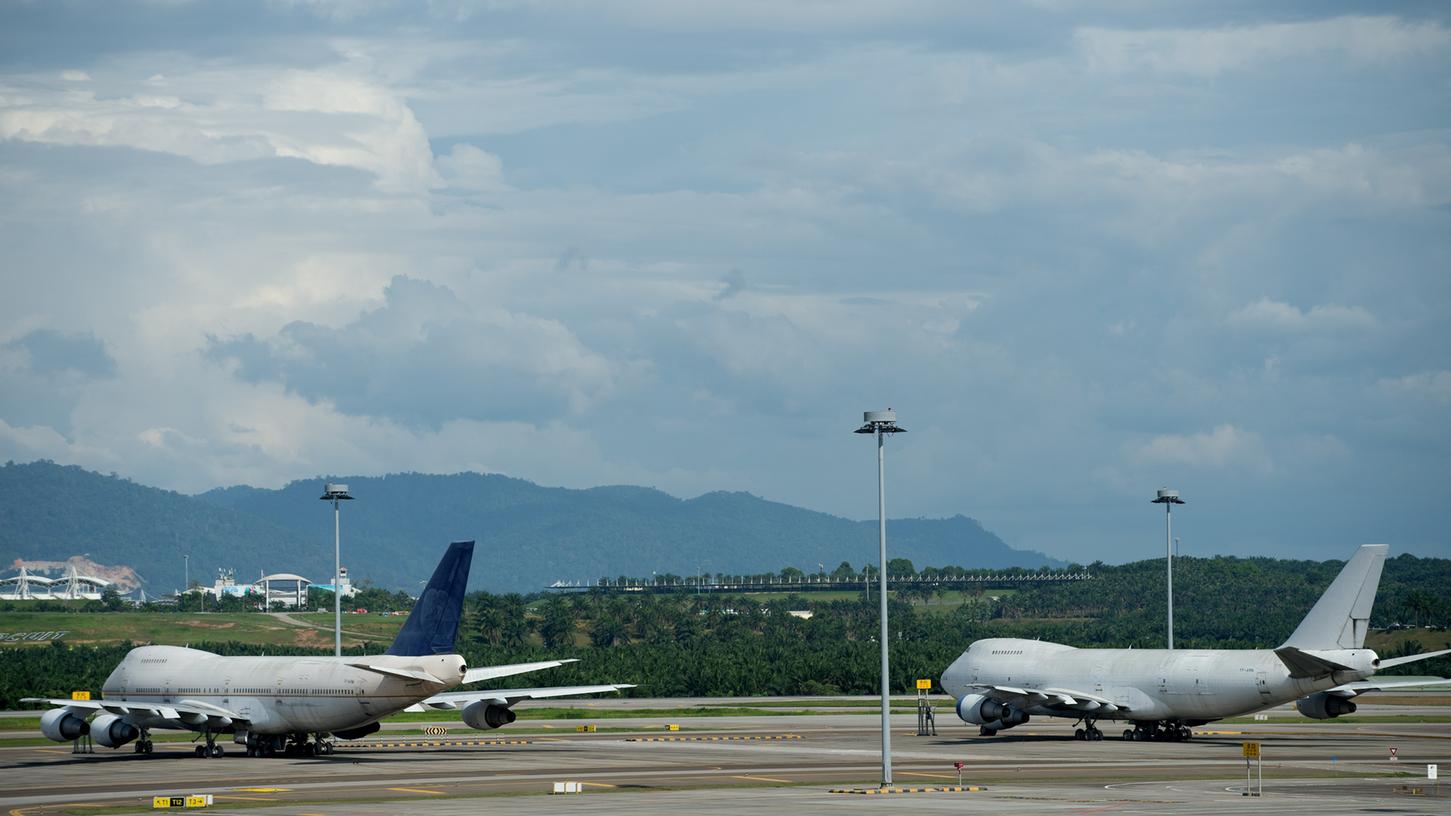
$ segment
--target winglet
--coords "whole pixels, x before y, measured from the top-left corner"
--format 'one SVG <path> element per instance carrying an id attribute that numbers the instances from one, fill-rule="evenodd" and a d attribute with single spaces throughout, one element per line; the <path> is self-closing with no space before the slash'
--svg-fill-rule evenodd
<path id="1" fill-rule="evenodd" d="M 385 654 L 403 656 L 421 656 L 453 653 L 474 546 L 473 541 L 451 543 L 404 624 Z"/>

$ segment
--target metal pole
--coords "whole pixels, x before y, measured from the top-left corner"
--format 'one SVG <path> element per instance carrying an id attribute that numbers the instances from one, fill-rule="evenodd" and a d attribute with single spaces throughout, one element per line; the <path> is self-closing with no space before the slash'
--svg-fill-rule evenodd
<path id="1" fill-rule="evenodd" d="M 1166 503 L 1166 558 L 1167 580 L 1167 645 L 1170 650 L 1174 650 L 1173 601 L 1172 564 L 1172 527 L 1171 522 L 1172 510 L 1172 503 Z"/>
<path id="2" fill-rule="evenodd" d="M 884 471 L 884 435 L 879 427 L 877 431 L 879 476 L 879 526 L 880 584 L 879 589 L 880 611 L 881 683 L 882 775 L 882 787 L 892 785 L 890 731 L 889 645 L 887 590 L 887 569 Z"/>
<path id="3" fill-rule="evenodd" d="M 341 627 L 340 604 L 341 593 L 340 588 L 340 516 L 339 507 L 340 503 L 338 499 L 334 499 L 335 521 L 335 575 L 333 584 L 335 612 L 335 656 L 341 656 Z"/>

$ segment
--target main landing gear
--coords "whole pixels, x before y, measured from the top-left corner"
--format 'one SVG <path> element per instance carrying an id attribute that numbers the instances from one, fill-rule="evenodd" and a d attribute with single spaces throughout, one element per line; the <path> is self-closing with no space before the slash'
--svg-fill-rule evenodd
<path id="1" fill-rule="evenodd" d="M 1103 732 L 1096 727 L 1094 720 L 1088 719 L 1079 721 L 1084 723 L 1086 727 L 1076 729 L 1074 736 L 1075 740 L 1098 741 L 1103 740 Z"/>
<path id="2" fill-rule="evenodd" d="M 306 733 L 299 733 L 290 735 L 266 736 L 249 735 L 246 754 L 250 757 L 272 757 L 279 754 L 289 757 L 310 757 L 331 755 L 335 749 L 335 743 L 329 739 L 327 734 L 321 733 L 313 735 L 314 739 L 310 741 Z"/>
<path id="3" fill-rule="evenodd" d="M 1135 723 L 1134 729 L 1125 729 L 1122 736 L 1124 740 L 1188 741 L 1192 739 L 1193 733 L 1189 726 L 1178 723 L 1165 721 L 1143 722 Z"/>
<path id="4" fill-rule="evenodd" d="M 224 755 L 225 752 L 222 746 L 216 744 L 216 734 L 210 730 L 206 730 L 203 735 L 205 740 L 205 745 L 196 745 L 194 752 L 197 757 L 210 758 L 218 758 Z"/>
<path id="5" fill-rule="evenodd" d="M 140 730 L 140 736 L 134 744 L 134 752 L 140 754 L 150 754 L 154 752 L 154 746 L 149 734 L 149 730 L 144 728 Z"/>

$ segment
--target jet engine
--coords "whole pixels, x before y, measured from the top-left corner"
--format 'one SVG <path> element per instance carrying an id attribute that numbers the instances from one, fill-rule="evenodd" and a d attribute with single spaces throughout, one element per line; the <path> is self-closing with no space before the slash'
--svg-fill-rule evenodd
<path id="1" fill-rule="evenodd" d="M 58 708 L 43 713 L 40 719 L 40 725 L 43 735 L 54 741 L 63 742 L 75 740 L 89 733 L 90 725 L 82 717 L 76 716 L 70 709 Z"/>
<path id="2" fill-rule="evenodd" d="M 515 721 L 516 715 L 509 707 L 485 700 L 477 700 L 462 709 L 461 716 L 463 722 L 473 728 L 481 730 L 496 729 Z"/>
<path id="3" fill-rule="evenodd" d="M 965 722 L 986 727 L 991 730 L 1000 730 L 1028 722 L 1030 718 L 1027 713 L 1010 705 L 999 702 L 979 694 L 968 694 L 959 699 L 957 706 L 957 715 Z"/>
<path id="4" fill-rule="evenodd" d="M 95 742 L 107 748 L 117 748 L 136 739 L 141 735 L 135 726 L 112 714 L 100 714 L 90 724 L 90 732 Z"/>
<path id="5" fill-rule="evenodd" d="M 1353 713 L 1357 710 L 1356 704 L 1348 699 L 1324 692 L 1320 692 L 1296 700 L 1295 705 L 1298 711 L 1305 716 L 1316 719 L 1329 719 Z"/>
<path id="6" fill-rule="evenodd" d="M 380 723 L 374 722 L 366 725 L 351 729 L 333 732 L 334 736 L 342 739 L 353 740 L 358 739 L 376 732 L 380 730 Z"/>

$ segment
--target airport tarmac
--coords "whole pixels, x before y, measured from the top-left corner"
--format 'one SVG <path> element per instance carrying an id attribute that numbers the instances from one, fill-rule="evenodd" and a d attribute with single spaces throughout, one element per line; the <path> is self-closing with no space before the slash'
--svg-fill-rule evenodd
<path id="1" fill-rule="evenodd" d="M 634 730 L 578 734 L 573 728 L 590 720 L 522 721 L 517 724 L 548 733 L 525 733 L 515 727 L 489 732 L 451 729 L 444 738 L 380 734 L 361 743 L 346 743 L 330 758 L 248 759 L 234 746 L 220 759 L 197 759 L 186 744 L 159 744 L 151 757 L 99 748 L 94 755 L 71 755 L 69 745 L 0 748 L 0 807 L 13 816 L 93 812 L 96 807 L 150 810 L 152 795 L 214 794 L 211 812 L 260 814 L 553 813 L 569 810 L 592 813 L 824 813 L 905 810 L 930 813 L 974 810 L 998 813 L 1226 813 L 1451 813 L 1451 786 L 1440 792 L 1424 781 L 1428 762 L 1451 768 L 1451 724 L 1301 722 L 1206 726 L 1189 743 L 1075 742 L 1068 721 L 1037 721 L 990 738 L 977 738 L 975 729 L 942 716 L 937 737 L 914 736 L 915 716 L 894 717 L 894 783 L 906 787 L 954 786 L 954 761 L 966 762 L 963 783 L 987 787 L 979 792 L 873 795 L 830 793 L 835 788 L 872 788 L 881 779 L 877 719 L 869 708 L 859 714 L 673 718 L 685 731 L 666 732 L 657 719 L 597 719 L 599 726 Z M 1258 740 L 1263 746 L 1264 798 L 1243 797 L 1243 740 Z M 547 795 L 555 781 L 583 782 L 583 794 Z M 679 700 L 628 701 L 633 709 L 680 706 Z"/>

